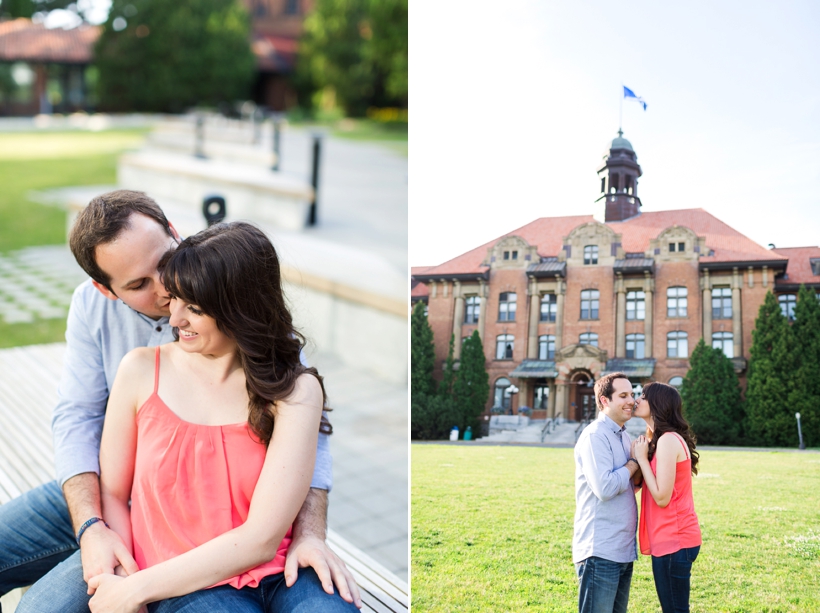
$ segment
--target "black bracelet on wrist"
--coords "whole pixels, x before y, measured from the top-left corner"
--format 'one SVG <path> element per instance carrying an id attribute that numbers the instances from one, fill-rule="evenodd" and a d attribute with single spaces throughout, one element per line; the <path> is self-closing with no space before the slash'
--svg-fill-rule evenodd
<path id="1" fill-rule="evenodd" d="M 634 462 L 640 469 L 640 465 L 639 463 L 634 457 L 630 457 L 629 459 L 628 457 L 627 463 L 631 461 Z"/>

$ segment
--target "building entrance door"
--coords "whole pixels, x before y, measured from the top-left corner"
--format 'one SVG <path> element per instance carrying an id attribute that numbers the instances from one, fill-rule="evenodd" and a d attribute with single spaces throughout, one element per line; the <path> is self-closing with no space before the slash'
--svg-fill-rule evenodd
<path id="1" fill-rule="evenodd" d="M 591 377 L 585 372 L 581 371 L 576 373 L 572 380 L 574 391 L 572 402 L 573 406 L 572 419 L 579 422 L 586 419 L 590 420 L 595 418 L 596 411 L 596 407 L 594 399 L 594 391 Z"/>

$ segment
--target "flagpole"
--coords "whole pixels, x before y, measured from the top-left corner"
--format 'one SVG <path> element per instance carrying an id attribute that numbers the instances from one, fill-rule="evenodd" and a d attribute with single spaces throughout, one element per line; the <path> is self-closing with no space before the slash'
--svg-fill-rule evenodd
<path id="1" fill-rule="evenodd" d="M 623 131 L 622 130 L 622 115 L 623 97 L 624 99 L 623 92 L 623 85 L 621 82 L 621 90 L 619 100 L 619 132 Z"/>

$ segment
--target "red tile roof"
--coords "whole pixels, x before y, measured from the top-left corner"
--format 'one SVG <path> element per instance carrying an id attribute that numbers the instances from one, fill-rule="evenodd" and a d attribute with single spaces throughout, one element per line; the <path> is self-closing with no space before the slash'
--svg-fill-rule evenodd
<path id="1" fill-rule="evenodd" d="M 778 279 L 778 284 L 820 284 L 820 276 L 813 275 L 810 259 L 816 258 L 820 258 L 820 247 L 810 247 L 776 248 L 771 250 L 789 259 L 786 271 L 787 279 Z"/>
<path id="2" fill-rule="evenodd" d="M 0 22 L 0 61 L 5 62 L 21 61 L 38 63 L 87 64 L 92 61 L 94 45 L 101 31 L 101 27 L 85 24 L 66 30 L 60 28 L 48 29 L 41 23 L 34 23 L 29 19 L 20 18 L 13 20 Z"/>
<path id="3" fill-rule="evenodd" d="M 434 267 L 426 266 L 420 267 L 411 267 L 411 301 L 422 299 L 429 295 L 429 290 L 426 284 L 416 281 L 413 277 L 418 274 L 421 274 Z"/>
<path id="4" fill-rule="evenodd" d="M 650 240 L 655 238 L 665 229 L 675 225 L 685 226 L 701 237 L 705 237 L 707 247 L 714 251 L 713 255 L 702 254 L 699 261 L 710 263 L 786 260 L 786 257 L 763 247 L 735 230 L 702 208 L 681 210 L 646 212 L 625 221 L 606 223 L 614 232 L 622 235 L 622 247 L 627 252 L 635 253 L 648 251 Z M 541 218 L 444 263 L 417 274 L 440 274 L 444 275 L 483 272 L 487 268 L 480 266 L 487 254 L 487 249 L 506 236 L 518 236 L 535 246 L 540 256 L 557 256 L 562 248 L 562 239 L 579 225 L 593 221 L 593 215 Z"/>

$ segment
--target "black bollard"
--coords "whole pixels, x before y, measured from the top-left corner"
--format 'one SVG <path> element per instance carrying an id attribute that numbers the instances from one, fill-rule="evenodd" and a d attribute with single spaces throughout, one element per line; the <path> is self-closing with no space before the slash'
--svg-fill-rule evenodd
<path id="1" fill-rule="evenodd" d="M 318 214 L 317 210 L 318 206 L 319 173 L 322 135 L 321 133 L 312 133 L 313 140 L 312 155 L 312 170 L 311 183 L 314 194 L 310 209 L 308 221 L 308 226 L 315 226 L 318 222 Z"/>
<path id="2" fill-rule="evenodd" d="M 226 202 L 224 197 L 217 195 L 209 195 L 204 198 L 203 203 L 203 214 L 206 220 L 208 227 L 223 221 L 226 215 Z"/>

